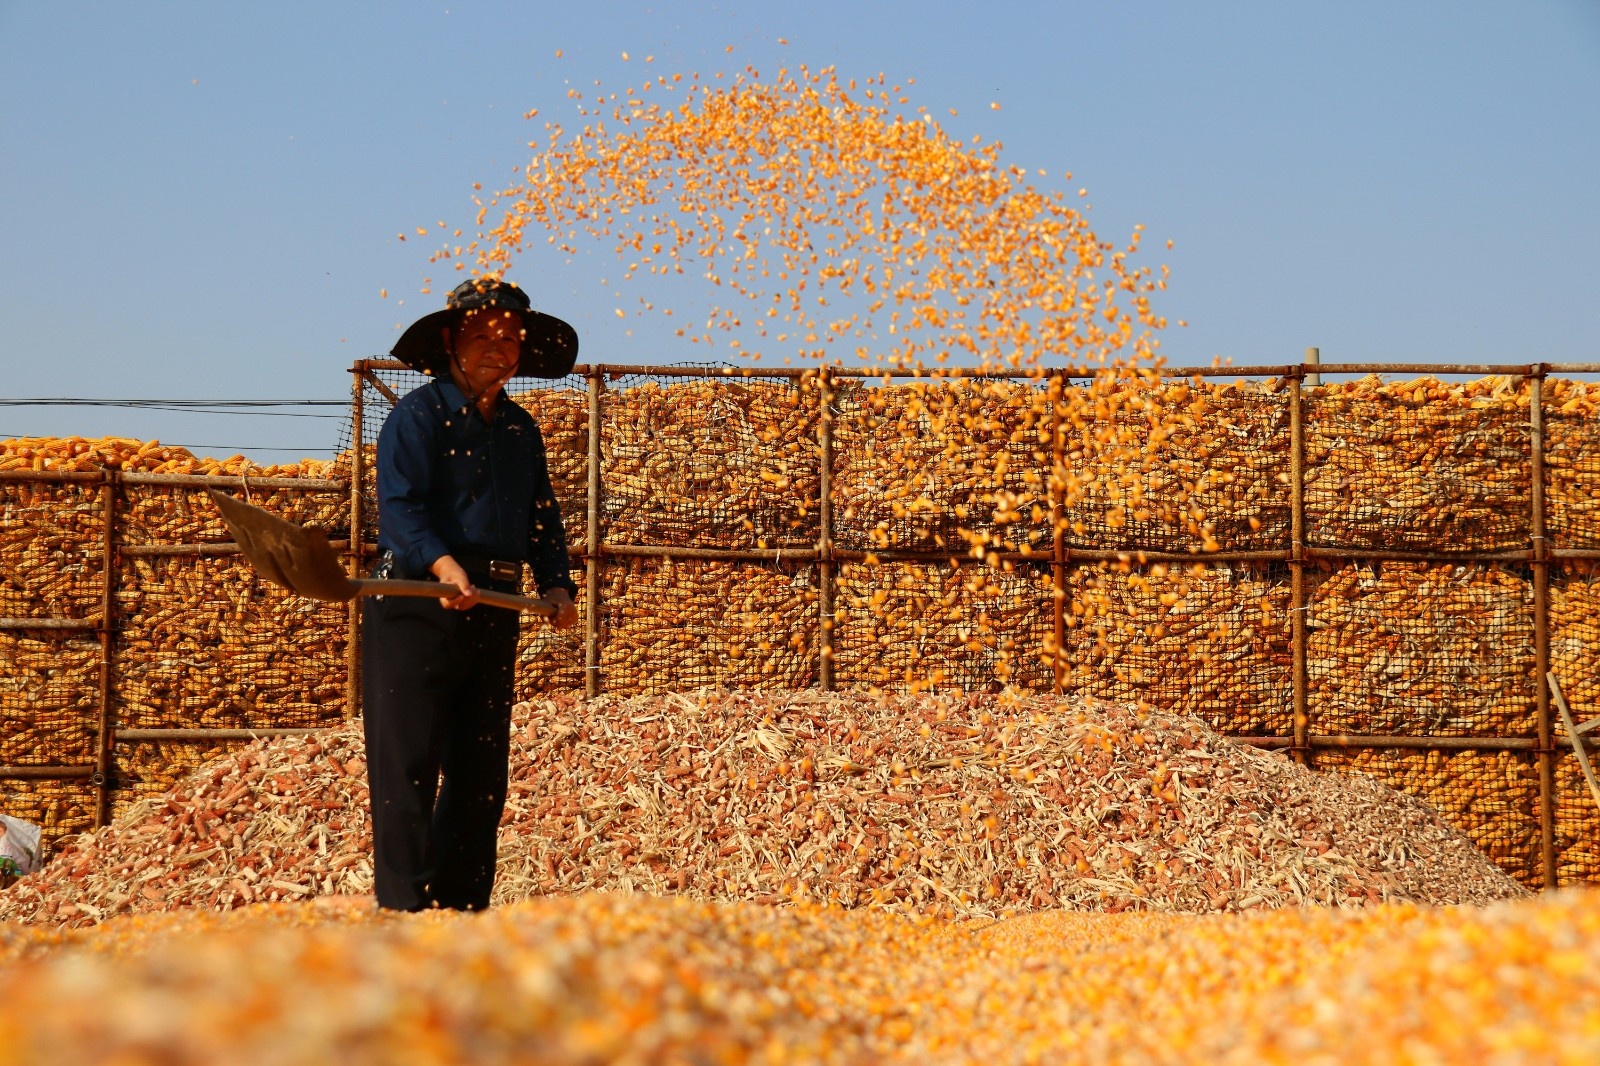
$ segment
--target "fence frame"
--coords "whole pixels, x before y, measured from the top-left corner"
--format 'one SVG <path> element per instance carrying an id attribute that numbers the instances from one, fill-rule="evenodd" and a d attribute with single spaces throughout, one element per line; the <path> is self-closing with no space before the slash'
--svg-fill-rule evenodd
<path id="1" fill-rule="evenodd" d="M 117 515 L 126 487 L 152 486 L 185 488 L 280 489 L 313 493 L 348 491 L 355 481 L 301 478 L 166 474 L 106 469 L 90 471 L 28 470 L 0 471 L 0 483 L 97 484 L 103 523 L 99 547 L 102 575 L 98 614 L 86 618 L 58 617 L 0 618 L 0 631 L 40 632 L 91 631 L 100 644 L 97 684 L 94 762 L 82 764 L 0 766 L 0 779 L 63 781 L 87 779 L 94 790 L 94 828 L 111 823 L 114 793 L 119 786 L 117 746 L 144 742 L 234 740 L 311 732 L 305 729 L 127 729 L 116 727 L 115 653 L 121 613 L 116 595 L 118 575 L 122 559 L 142 557 L 215 557 L 241 554 L 241 549 L 233 542 L 128 545 L 121 542 Z M 359 671 L 352 671 L 346 691 L 352 699 L 358 694 Z M 330 541 L 331 546 L 356 558 L 351 541 Z"/>
<path id="2" fill-rule="evenodd" d="M 730 561 L 810 560 L 819 570 L 817 684 L 826 691 L 835 688 L 833 632 L 838 564 L 870 560 L 973 564 L 980 560 L 954 559 L 950 551 L 839 549 L 832 530 L 833 403 L 836 381 L 856 379 L 937 381 L 968 377 L 1044 382 L 1051 405 L 1052 456 L 1047 483 L 1053 532 L 1048 551 L 988 552 L 989 562 L 1048 562 L 1053 578 L 1053 689 L 1064 692 L 1065 574 L 1074 565 L 1099 561 L 1220 563 L 1229 562 L 1281 562 L 1290 572 L 1290 627 L 1293 733 L 1290 737 L 1238 736 L 1235 740 L 1282 751 L 1301 764 L 1314 766 L 1318 750 L 1379 749 L 1528 752 L 1536 756 L 1539 776 L 1539 872 L 1545 888 L 1557 885 L 1555 767 L 1557 752 L 1545 685 L 1535 683 L 1536 737 L 1448 737 L 1326 734 L 1314 732 L 1309 696 L 1307 616 L 1311 607 L 1305 568 L 1318 561 L 1394 560 L 1458 564 L 1516 563 L 1528 566 L 1533 578 L 1536 681 L 1549 667 L 1549 566 L 1556 561 L 1600 558 L 1600 549 L 1551 549 L 1545 538 L 1542 385 L 1550 373 L 1600 373 L 1600 363 L 1451 364 L 1447 363 L 1323 363 L 1317 349 L 1308 349 L 1301 363 L 1263 366 L 1163 366 L 1156 371 L 1163 378 L 1286 379 L 1290 421 L 1290 542 L 1281 550 L 1172 552 L 1131 549 L 1093 550 L 1067 548 L 1061 532 L 1062 396 L 1074 379 L 1091 379 L 1108 368 L 1085 366 L 998 372 L 959 368 L 896 370 L 826 366 L 806 369 L 675 367 L 599 363 L 576 366 L 571 375 L 585 380 L 590 401 L 586 542 L 569 548 L 585 569 L 589 620 L 585 634 L 585 693 L 592 698 L 604 690 L 598 604 L 600 568 L 606 558 L 716 559 Z M 1417 550 L 1310 546 L 1306 541 L 1305 384 L 1321 385 L 1325 375 L 1507 376 L 1528 383 L 1531 457 L 1530 540 L 1525 549 L 1486 551 Z M 816 379 L 818 384 L 819 535 L 812 549 L 719 549 L 606 542 L 599 518 L 604 489 L 601 422 L 606 382 L 629 376 L 675 379 L 710 378 L 729 380 Z M 352 425 L 361 426 L 362 380 L 373 382 L 391 403 L 397 398 L 373 371 L 411 369 L 395 359 L 358 360 L 351 370 L 357 381 Z"/>
<path id="3" fill-rule="evenodd" d="M 1048 388 L 1053 445 L 1046 485 L 1053 532 L 1048 551 L 989 552 L 988 561 L 1047 563 L 1053 576 L 1053 688 L 1064 692 L 1065 576 L 1071 567 L 1092 562 L 1280 562 L 1289 568 L 1293 735 L 1235 737 L 1313 766 L 1317 750 L 1358 748 L 1526 752 L 1536 756 L 1539 780 L 1540 874 L 1546 888 L 1557 885 L 1555 765 L 1558 753 L 1547 688 L 1540 681 L 1550 667 L 1549 578 L 1552 562 L 1600 559 L 1600 549 L 1550 548 L 1545 528 L 1543 381 L 1549 374 L 1600 374 L 1600 363 L 1465 364 L 1425 363 L 1320 363 L 1310 350 L 1304 363 L 1247 367 L 1159 367 L 1162 378 L 1286 379 L 1290 421 L 1290 535 L 1284 549 L 1187 552 L 1067 548 L 1062 533 L 1063 399 L 1070 382 L 1108 372 L 1100 367 L 1064 367 L 999 373 L 965 369 L 901 370 L 831 367 L 801 369 L 695 368 L 605 364 L 578 365 L 572 375 L 583 380 L 589 406 L 585 541 L 568 549 L 584 566 L 588 608 L 585 630 L 584 690 L 591 699 L 604 691 L 598 604 L 601 570 L 607 558 L 706 559 L 755 562 L 810 561 L 819 569 L 817 685 L 834 689 L 835 584 L 840 563 L 869 561 L 978 564 L 945 551 L 841 549 L 834 542 L 832 502 L 833 428 L 837 382 L 852 379 L 936 380 L 970 377 L 1035 381 Z M 1307 673 L 1307 566 L 1317 561 L 1392 560 L 1461 564 L 1514 563 L 1528 567 L 1533 590 L 1536 736 L 1523 737 L 1448 737 L 1320 734 L 1313 732 Z M 1486 551 L 1407 550 L 1308 546 L 1305 527 L 1305 381 L 1338 374 L 1501 375 L 1528 382 L 1531 473 L 1529 544 L 1524 549 Z M 605 392 L 609 381 L 639 375 L 657 378 L 816 379 L 819 536 L 811 549 L 729 549 L 608 542 L 600 520 L 604 489 L 602 442 Z M 363 359 L 352 365 L 352 458 L 350 480 L 159 474 L 118 471 L 0 471 L 0 480 L 97 485 L 104 519 L 99 551 L 103 572 L 99 615 L 88 618 L 0 618 L 0 630 L 93 631 L 100 642 L 95 762 L 88 764 L 0 767 L 0 779 L 89 780 L 95 791 L 95 825 L 108 824 L 117 777 L 117 745 L 167 740 L 234 740 L 303 733 L 303 729 L 117 729 L 114 721 L 118 570 L 122 559 L 144 555 L 200 557 L 235 554 L 239 547 L 230 543 L 122 545 L 115 516 L 126 485 L 232 489 L 266 488 L 349 493 L 350 539 L 335 544 L 355 576 L 377 548 L 364 542 L 365 387 L 370 384 L 391 403 L 399 398 L 375 372 L 410 369 L 394 359 Z M 347 715 L 360 708 L 360 601 L 349 608 Z"/>

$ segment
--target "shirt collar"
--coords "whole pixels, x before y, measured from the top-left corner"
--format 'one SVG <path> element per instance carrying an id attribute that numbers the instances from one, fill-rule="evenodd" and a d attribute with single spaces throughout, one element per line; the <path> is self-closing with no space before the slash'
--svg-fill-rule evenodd
<path id="1" fill-rule="evenodd" d="M 444 376 L 437 379 L 446 403 L 453 412 L 463 412 L 468 406 L 468 399 L 465 393 L 457 386 L 452 377 Z M 510 401 L 503 387 L 498 394 L 495 419 L 497 422 L 504 414 L 504 405 Z M 475 410 L 471 414 L 478 415 Z"/>

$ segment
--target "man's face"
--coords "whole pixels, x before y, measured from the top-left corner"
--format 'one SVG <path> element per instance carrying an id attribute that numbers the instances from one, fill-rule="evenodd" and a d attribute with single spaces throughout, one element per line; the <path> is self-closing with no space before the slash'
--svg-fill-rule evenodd
<path id="1" fill-rule="evenodd" d="M 510 376 L 518 365 L 524 333 L 521 317 L 514 312 L 497 308 L 468 313 L 453 331 L 454 354 L 462 374 L 476 393 Z"/>

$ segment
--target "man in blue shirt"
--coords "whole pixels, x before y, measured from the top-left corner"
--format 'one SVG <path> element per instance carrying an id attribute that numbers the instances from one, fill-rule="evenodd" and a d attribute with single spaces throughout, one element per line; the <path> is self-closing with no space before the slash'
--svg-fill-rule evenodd
<path id="1" fill-rule="evenodd" d="M 373 826 L 376 896 L 381 907 L 402 911 L 438 907 L 475 911 L 487 907 L 494 879 L 497 832 L 507 788 L 510 720 L 519 619 L 513 611 L 477 605 L 480 587 L 519 593 L 523 563 L 530 566 L 539 594 L 558 609 L 550 624 L 565 629 L 577 621 L 567 548 L 539 429 L 531 416 L 504 395 L 505 382 L 517 375 L 563 377 L 575 363 L 578 339 L 569 325 L 533 310 L 520 287 L 494 279 L 474 279 L 451 292 L 445 310 L 422 318 L 405 332 L 392 354 L 436 379 L 403 397 L 383 425 L 378 444 L 379 560 L 375 575 L 416 579 L 431 576 L 441 583 L 440 599 L 369 598 L 364 606 L 362 655 L 365 732 Z"/>

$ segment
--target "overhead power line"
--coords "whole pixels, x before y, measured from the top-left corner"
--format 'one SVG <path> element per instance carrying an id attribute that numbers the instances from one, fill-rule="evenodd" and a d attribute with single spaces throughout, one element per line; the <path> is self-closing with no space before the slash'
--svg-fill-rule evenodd
<path id="1" fill-rule="evenodd" d="M 349 400 L 201 400 L 41 397 L 37 398 L 0 398 L 0 407 L 107 407 L 123 409 L 189 413 L 246 415 L 258 417 L 273 417 L 339 419 L 345 415 L 266 410 L 262 408 L 297 407 L 348 407 Z"/>

